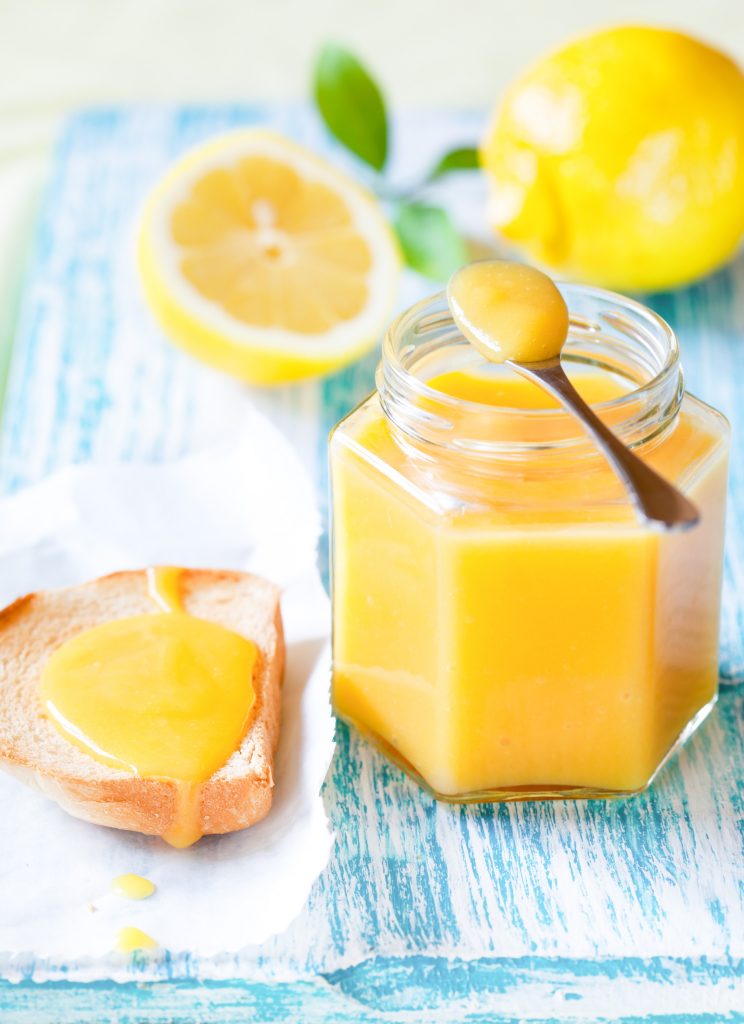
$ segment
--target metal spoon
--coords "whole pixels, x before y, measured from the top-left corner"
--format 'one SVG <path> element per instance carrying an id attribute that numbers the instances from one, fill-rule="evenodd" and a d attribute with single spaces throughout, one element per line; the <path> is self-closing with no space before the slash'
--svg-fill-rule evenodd
<path id="1" fill-rule="evenodd" d="M 559 356 L 537 362 L 518 362 L 512 359 L 505 361 L 515 370 L 547 391 L 578 419 L 624 484 L 629 495 L 644 520 L 659 524 L 668 529 L 693 527 L 699 520 L 699 511 L 681 492 L 656 472 L 624 445 L 594 412 L 577 391 L 563 369 Z"/>
<path id="2" fill-rule="evenodd" d="M 455 322 L 465 336 L 489 361 L 508 364 L 519 373 L 547 391 L 580 421 L 623 483 L 643 520 L 671 529 L 692 527 L 700 520 L 698 510 L 685 496 L 626 447 L 598 417 L 576 390 L 562 368 L 559 354 L 568 334 L 569 318 L 565 301 L 552 279 L 535 268 L 502 260 L 485 260 L 464 266 L 454 273 L 447 287 L 448 302 Z"/>

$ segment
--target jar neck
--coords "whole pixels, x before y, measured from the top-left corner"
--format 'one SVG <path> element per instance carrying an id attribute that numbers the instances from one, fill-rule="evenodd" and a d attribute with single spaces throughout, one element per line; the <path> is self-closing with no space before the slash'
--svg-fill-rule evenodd
<path id="1" fill-rule="evenodd" d="M 507 461 L 538 460 L 547 465 L 552 460 L 597 460 L 597 449 L 574 416 L 560 409 L 522 409 L 489 405 L 446 394 L 430 385 L 432 379 L 450 371 L 481 372 L 489 365 L 459 332 L 451 317 L 443 292 L 412 307 L 393 322 L 386 336 L 377 381 L 381 405 L 397 439 L 431 456 L 456 456 L 484 465 Z M 645 306 L 615 294 L 581 285 L 559 285 L 570 309 L 570 329 L 562 357 L 565 367 L 611 373 L 628 387 L 617 397 L 593 406 L 602 418 L 630 448 L 645 448 L 654 445 L 674 424 L 685 391 L 676 338 L 669 325 Z"/>

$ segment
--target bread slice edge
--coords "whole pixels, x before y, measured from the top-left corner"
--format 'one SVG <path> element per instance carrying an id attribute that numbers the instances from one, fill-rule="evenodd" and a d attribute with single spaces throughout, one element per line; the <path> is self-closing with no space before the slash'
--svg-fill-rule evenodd
<path id="1" fill-rule="evenodd" d="M 0 767 L 55 800 L 67 813 L 93 823 L 160 837 L 171 831 L 178 817 L 183 784 L 168 778 L 147 778 L 108 768 L 67 742 L 44 716 L 38 697 L 40 672 L 47 657 L 71 636 L 104 621 L 159 610 L 148 593 L 145 570 L 116 573 L 77 586 L 27 595 L 0 612 Z M 205 835 L 220 834 L 246 828 L 264 818 L 272 804 L 274 754 L 278 745 L 285 650 L 278 587 L 261 577 L 229 570 L 184 569 L 181 582 L 185 610 L 237 632 L 256 644 L 259 654 L 253 681 L 256 698 L 243 740 L 228 762 L 200 786 L 194 798 L 199 830 Z"/>

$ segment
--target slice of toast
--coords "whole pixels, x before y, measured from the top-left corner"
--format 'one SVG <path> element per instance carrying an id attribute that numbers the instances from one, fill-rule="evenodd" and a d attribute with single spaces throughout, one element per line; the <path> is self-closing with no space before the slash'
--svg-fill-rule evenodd
<path id="1" fill-rule="evenodd" d="M 93 823 L 160 836 L 172 831 L 178 814 L 179 784 L 172 779 L 143 777 L 106 766 L 65 740 L 44 715 L 40 697 L 40 675 L 47 658 L 64 642 L 86 629 L 115 619 L 160 611 L 150 595 L 145 571 L 116 573 L 79 586 L 27 595 L 0 612 L 0 766 L 53 798 L 69 813 Z M 279 736 L 284 645 L 278 587 L 259 577 L 233 571 L 185 570 L 180 578 L 183 605 L 186 612 L 221 625 L 249 639 L 257 646 L 259 654 L 253 682 L 256 696 L 244 738 L 227 763 L 202 784 L 197 798 L 198 824 L 202 834 L 226 833 L 248 827 L 267 815 L 272 802 L 273 758 Z"/>

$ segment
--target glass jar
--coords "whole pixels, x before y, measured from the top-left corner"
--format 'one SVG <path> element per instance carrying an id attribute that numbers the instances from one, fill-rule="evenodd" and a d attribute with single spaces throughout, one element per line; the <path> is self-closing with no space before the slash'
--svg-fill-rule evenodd
<path id="1" fill-rule="evenodd" d="M 699 525 L 685 532 L 662 531 L 639 521 L 622 486 L 574 417 L 550 405 L 534 385 L 486 362 L 457 331 L 442 294 L 421 302 L 400 316 L 388 330 L 375 392 L 343 420 L 331 434 L 334 709 L 439 798 L 457 801 L 616 796 L 641 791 L 715 703 L 729 425 L 722 415 L 685 392 L 675 335 L 664 321 L 639 303 L 598 289 L 564 285 L 572 322 L 562 361 L 602 417 L 628 445 L 688 495 L 702 512 Z M 451 383 L 468 381 L 466 392 Z"/>

